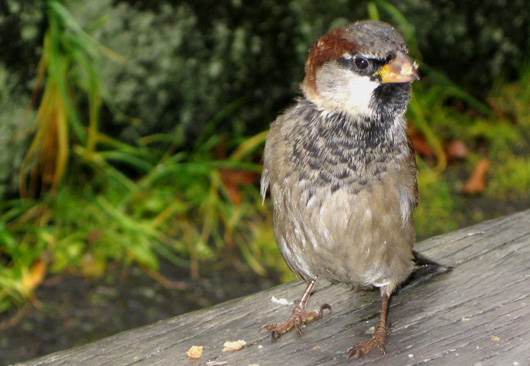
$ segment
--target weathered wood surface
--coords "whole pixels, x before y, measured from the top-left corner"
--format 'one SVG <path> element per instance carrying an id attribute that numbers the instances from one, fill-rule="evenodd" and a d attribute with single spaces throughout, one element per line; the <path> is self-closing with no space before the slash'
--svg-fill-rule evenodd
<path id="1" fill-rule="evenodd" d="M 83 346 L 49 355 L 20 365 L 252 365 L 417 365 L 530 365 L 530 211 L 486 222 L 472 227 L 424 241 L 416 246 L 419 252 L 439 262 L 453 267 L 452 271 L 425 277 L 418 276 L 392 297 L 389 320 L 391 325 L 385 355 L 375 351 L 361 359 L 347 361 L 344 352 L 355 343 L 368 338 L 367 330 L 377 324 L 381 299 L 377 291 L 350 291 L 346 286 L 322 284 L 310 299 L 309 310 L 327 302 L 332 305 L 333 311 L 324 315 L 323 319 L 307 324 L 301 337 L 294 331 L 284 335 L 274 344 L 265 332 L 257 332 L 261 325 L 282 320 L 290 315 L 293 305 L 286 306 L 271 302 L 271 296 L 295 301 L 303 293 L 304 285 L 300 283 L 290 283 L 244 298 L 239 299 L 120 334 Z M 230 353 L 222 353 L 224 341 L 246 340 L 247 345 L 244 349 Z M 204 345 L 204 353 L 199 360 L 190 360 L 185 353 L 193 345 Z"/>

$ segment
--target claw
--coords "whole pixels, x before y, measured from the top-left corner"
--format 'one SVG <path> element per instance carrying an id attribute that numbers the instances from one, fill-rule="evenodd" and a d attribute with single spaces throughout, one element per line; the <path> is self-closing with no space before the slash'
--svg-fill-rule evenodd
<path id="1" fill-rule="evenodd" d="M 297 331 L 300 334 L 298 335 L 302 335 L 303 322 L 301 319 L 297 319 L 295 325 L 295 327 Z"/>
<path id="2" fill-rule="evenodd" d="M 323 311 L 326 309 L 331 311 L 331 306 L 327 304 L 323 304 L 319 309 L 308 312 L 303 307 L 299 306 L 295 307 L 293 313 L 289 319 L 285 321 L 278 323 L 274 323 L 265 325 L 260 328 L 260 331 L 264 329 L 271 330 L 271 337 L 272 341 L 276 341 L 281 335 L 287 332 L 294 327 L 301 336 L 302 331 L 305 324 L 311 321 L 319 319 L 323 316 Z"/>
<path id="3" fill-rule="evenodd" d="M 321 304 L 320 311 L 322 313 L 324 312 L 322 311 L 326 309 L 329 310 L 331 313 L 331 306 L 328 304 L 323 304 L 322 306 Z"/>
<path id="4" fill-rule="evenodd" d="M 273 324 L 265 324 L 265 325 L 260 328 L 259 327 L 259 332 L 260 332 L 264 329 L 270 330 L 269 327 Z"/>
<path id="5" fill-rule="evenodd" d="M 372 338 L 365 342 L 359 343 L 345 351 L 348 355 L 348 360 L 352 358 L 359 358 L 365 354 L 370 352 L 376 348 L 378 348 L 383 354 L 387 354 L 386 353 L 384 346 L 386 342 L 386 338 L 387 330 L 385 325 L 380 324 L 376 329 Z"/>
<path id="6" fill-rule="evenodd" d="M 304 324 L 311 321 L 322 317 L 324 309 L 327 309 L 331 311 L 330 305 L 326 304 L 321 305 L 319 309 L 308 312 L 306 310 L 306 305 L 316 280 L 317 279 L 312 279 L 308 284 L 301 299 L 296 307 L 295 307 L 291 316 L 288 320 L 278 323 L 274 323 L 265 325 L 260 328 L 260 331 L 264 329 L 271 330 L 271 337 L 273 342 L 283 334 L 289 331 L 294 327 L 301 336 Z"/>
<path id="7" fill-rule="evenodd" d="M 356 346 L 349 348 L 346 353 L 348 354 L 347 360 L 348 359 L 349 361 L 352 357 L 355 358 L 360 358 L 360 357 L 362 354 L 358 348 L 357 349 L 357 344 Z"/>
<path id="8" fill-rule="evenodd" d="M 380 321 L 374 332 L 374 335 L 368 341 L 357 344 L 346 351 L 348 355 L 348 360 L 352 358 L 359 358 L 365 354 L 370 352 L 376 348 L 378 348 L 383 354 L 387 354 L 386 353 L 384 346 L 386 342 L 387 334 L 388 333 L 386 323 L 387 325 L 387 318 L 389 299 L 389 295 L 383 292 L 382 299 L 382 303 L 381 316 Z"/>

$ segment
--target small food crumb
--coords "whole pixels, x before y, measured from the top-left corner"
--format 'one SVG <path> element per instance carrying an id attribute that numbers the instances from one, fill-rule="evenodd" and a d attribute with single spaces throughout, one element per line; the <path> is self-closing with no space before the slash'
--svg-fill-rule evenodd
<path id="1" fill-rule="evenodd" d="M 412 354 L 408 354 L 409 359 L 410 358 L 413 358 L 415 356 Z"/>
<path id="2" fill-rule="evenodd" d="M 316 345 L 312 348 L 315 350 L 320 349 L 320 346 Z"/>
<path id="3" fill-rule="evenodd" d="M 251 364 L 248 366 L 260 366 L 257 364 Z"/>
<path id="4" fill-rule="evenodd" d="M 463 322 L 469 322 L 470 320 L 470 318 L 466 317 L 464 317 L 460 320 Z"/>
<path id="5" fill-rule="evenodd" d="M 278 299 L 274 296 L 272 296 L 271 300 L 274 304 L 275 303 L 282 305 L 289 305 L 293 303 L 291 301 L 290 303 L 287 299 L 283 298 Z"/>
<path id="6" fill-rule="evenodd" d="M 500 341 L 500 338 L 496 336 L 492 336 L 491 339 L 491 340 L 496 342 Z"/>
<path id="7" fill-rule="evenodd" d="M 246 345 L 246 341 L 242 340 L 237 340 L 239 341 L 228 341 L 223 344 L 224 346 L 223 352 L 236 351 L 240 350 L 241 349 Z"/>
<path id="8" fill-rule="evenodd" d="M 203 352 L 203 346 L 198 346 L 194 345 L 186 352 L 187 356 L 193 359 L 197 359 L 201 357 Z"/>
<path id="9" fill-rule="evenodd" d="M 226 361 L 217 362 L 215 361 L 208 361 L 207 363 L 206 361 L 206 366 L 223 366 L 228 364 L 228 362 Z"/>

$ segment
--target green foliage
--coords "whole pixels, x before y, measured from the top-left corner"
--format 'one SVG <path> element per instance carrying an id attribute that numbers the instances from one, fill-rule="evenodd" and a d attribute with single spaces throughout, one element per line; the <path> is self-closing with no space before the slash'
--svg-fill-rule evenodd
<path id="1" fill-rule="evenodd" d="M 18 180 L 15 178 L 18 174 L 22 162 L 24 151 L 26 147 L 24 143 L 14 133 L 23 120 L 26 115 L 26 106 L 29 101 L 29 96 L 22 96 L 13 92 L 18 84 L 18 78 L 10 73 L 3 65 L 0 65 L 0 165 L 0 198 L 5 196 L 10 192 L 14 192 L 18 187 Z"/>
<path id="2" fill-rule="evenodd" d="M 42 255 L 49 237 L 45 228 L 39 227 L 28 222 L 28 218 L 38 213 L 40 207 L 31 205 L 26 202 L 15 200 L 0 202 L 0 312 L 7 310 L 13 304 L 21 304 L 27 301 L 33 296 L 33 292 L 41 279 L 39 275 L 32 269 L 41 267 L 37 260 Z M 13 219 L 21 217 L 20 224 L 14 227 L 10 225 Z"/>
<path id="3" fill-rule="evenodd" d="M 459 227 L 459 223 L 462 218 L 459 214 L 459 202 L 449 183 L 441 177 L 439 173 L 433 170 L 420 159 L 419 166 L 420 171 L 418 179 L 418 186 L 420 194 L 420 202 L 414 213 L 415 223 L 418 238 L 424 238 L 444 233 L 449 232 Z"/>
<path id="4" fill-rule="evenodd" d="M 49 190 L 53 192 L 57 189 L 66 169 L 72 143 L 76 142 L 85 146 L 87 154 L 91 153 L 95 147 L 98 130 L 101 102 L 100 81 L 96 70 L 101 49 L 112 55 L 81 29 L 72 16 L 59 0 L 46 0 L 46 12 L 49 25 L 44 37 L 43 55 L 39 63 L 34 93 L 38 93 L 43 85 L 43 92 L 34 122 L 35 134 L 22 163 L 20 178 L 20 192 L 22 197 L 34 197 L 38 194 L 37 185 L 40 180 L 41 192 L 45 193 Z M 78 112 L 78 95 L 85 95 L 88 102 L 88 123 L 83 123 Z"/>
<path id="5" fill-rule="evenodd" d="M 409 112 L 409 120 L 413 126 L 418 126 L 418 117 L 426 121 L 440 146 L 446 146 L 451 140 L 460 140 L 469 148 L 469 154 L 463 163 L 453 162 L 442 170 L 433 170 L 428 166 L 438 166 L 420 159 L 419 188 L 421 200 L 415 215 L 419 237 L 426 237 L 481 220 L 489 216 L 484 211 L 485 204 L 477 204 L 477 198 L 460 194 L 460 190 L 481 160 L 488 159 L 491 163 L 485 178 L 486 182 L 485 191 L 481 193 L 481 202 L 506 202 L 522 208 L 530 205 L 530 135 L 528 127 L 530 126 L 530 67 L 525 67 L 521 72 L 520 80 L 512 83 L 498 82 L 488 99 L 493 111 L 487 115 L 481 115 L 469 108 L 462 111 L 462 102 L 438 84 L 430 84 L 428 78 L 415 87 L 415 97 L 419 106 L 420 116 L 414 108 Z M 491 207 L 491 214 L 499 214 L 498 209 Z M 430 146 L 436 151 L 437 141 Z"/>
<path id="6" fill-rule="evenodd" d="M 144 155 L 131 147 L 117 151 L 92 152 L 87 162 L 93 171 L 87 175 L 82 166 L 74 166 L 67 179 L 54 195 L 35 201 L 13 201 L 10 206 L 3 207 L 1 245 L 4 261 L 0 269 L 0 278 L 4 279 L 4 291 L 0 293 L 0 303 L 28 300 L 37 284 L 21 289 L 36 262 L 43 263 L 53 273 L 68 271 L 91 277 L 103 275 L 109 262 L 137 263 L 151 270 L 157 270 L 159 258 L 163 257 L 179 266 L 189 267 L 193 276 L 198 276 L 200 265 L 226 264 L 235 261 L 239 263 L 238 252 L 255 271 L 264 275 L 272 268 L 285 268 L 285 264 L 277 262 L 278 252 L 272 236 L 269 212 L 262 203 L 256 186 L 239 187 L 235 198 L 229 191 L 235 183 L 226 179 L 227 175 L 247 172 L 255 178 L 260 170 L 258 165 L 246 161 L 263 142 L 264 133 L 256 137 L 243 141 L 229 158 L 217 161 L 207 152 L 179 153 L 160 158 L 156 164 L 138 157 Z M 131 180 L 111 164 L 117 154 L 121 164 L 131 161 L 130 167 L 149 167 L 139 179 Z M 145 147 L 154 157 L 161 156 L 156 150 Z M 73 150 L 78 154 L 84 154 L 82 148 Z M 82 186 L 78 180 L 86 181 Z"/>
<path id="7" fill-rule="evenodd" d="M 530 158 L 528 154 L 525 156 L 518 156 L 510 157 L 503 165 L 501 162 L 493 167 L 495 178 L 491 182 L 488 188 L 489 195 L 496 197 L 504 197 L 514 199 L 528 199 L 528 193 L 530 185 Z"/>
<path id="8" fill-rule="evenodd" d="M 292 0 L 286 8 L 271 0 L 249 8 L 239 1 L 217 2 L 207 7 L 192 1 L 143 3 L 130 1 L 65 1 L 49 0 L 48 15 L 51 19 L 43 55 L 48 64 L 46 81 L 51 94 L 43 97 L 48 113 L 54 105 L 56 118 L 39 118 L 53 124 L 60 120 L 66 133 L 62 135 L 63 157 L 52 164 L 63 165 L 64 177 L 53 195 L 42 195 L 32 200 L 0 200 L 0 312 L 29 300 L 47 273 L 71 272 L 89 277 L 102 276 L 110 263 L 136 264 L 155 272 L 162 257 L 198 276 L 202 267 L 232 266 L 249 267 L 259 274 L 279 273 L 283 280 L 293 279 L 274 243 L 270 202 L 262 203 L 258 190 L 259 166 L 265 133 L 248 133 L 262 130 L 291 99 L 301 77 L 308 46 L 330 28 L 370 15 L 396 24 L 406 36 L 414 57 L 427 59 L 425 44 L 437 30 L 427 27 L 427 35 L 419 31 L 416 17 L 431 12 L 431 5 L 410 1 L 397 4 L 378 0 L 352 5 L 347 1 L 326 3 Z M 408 114 L 410 125 L 424 137 L 434 154 L 418 158 L 420 201 L 415 217 L 419 238 L 452 230 L 463 225 L 471 199 L 458 192 L 478 161 L 487 158 L 492 161 L 484 198 L 494 201 L 502 199 L 529 200 L 530 67 L 522 68 L 521 80 L 514 83 L 498 82 L 486 106 L 440 72 L 421 61 L 422 82 L 416 83 Z M 8 91 L 21 84 L 22 76 L 11 76 L 9 66 L 0 65 L 0 105 L 20 121 L 27 98 L 20 97 L 16 108 Z M 454 162 L 447 158 L 446 144 L 455 139 L 462 140 L 471 152 L 464 162 Z M 125 62 L 102 62 L 101 53 L 115 57 L 102 43 L 126 58 Z M 484 218 L 482 212 L 471 211 L 472 221 Z M 1 135 L 16 123 L 0 124 Z M 46 130 L 39 135 L 53 140 L 53 130 Z M 31 153 L 36 162 L 41 155 L 35 146 Z M 76 24 L 76 18 L 83 19 L 82 27 Z M 502 58 L 511 53 L 502 48 Z M 105 100 L 108 110 L 100 108 Z"/>
<path id="9" fill-rule="evenodd" d="M 488 154 L 492 162 L 492 181 L 488 188 L 487 194 L 492 197 L 508 197 L 513 200 L 528 199 L 530 183 L 530 64 L 521 70 L 521 76 L 518 81 L 506 84 L 499 83 L 490 95 L 490 101 L 496 112 L 497 117 L 487 125 L 484 121 L 479 121 L 472 132 L 474 136 L 485 139 L 489 145 Z"/>

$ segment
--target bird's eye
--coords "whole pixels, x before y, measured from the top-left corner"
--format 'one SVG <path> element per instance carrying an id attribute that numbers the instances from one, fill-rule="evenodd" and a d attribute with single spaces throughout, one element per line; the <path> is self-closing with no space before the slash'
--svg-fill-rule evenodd
<path id="1" fill-rule="evenodd" d="M 369 65 L 369 63 L 366 59 L 361 57 L 357 57 L 354 62 L 355 62 L 355 66 L 359 69 L 362 70 L 366 69 Z"/>

